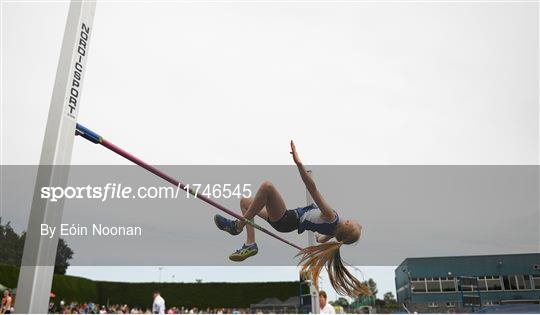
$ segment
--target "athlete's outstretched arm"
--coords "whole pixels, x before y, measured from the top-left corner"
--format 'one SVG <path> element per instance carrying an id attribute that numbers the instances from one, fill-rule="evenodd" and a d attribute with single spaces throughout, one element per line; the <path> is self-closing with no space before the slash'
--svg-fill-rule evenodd
<path id="1" fill-rule="evenodd" d="M 322 195 L 318 190 L 314 181 L 309 175 L 305 169 L 298 156 L 294 142 L 291 139 L 291 152 L 294 161 L 298 168 L 301 177 L 307 189 L 314 201 L 317 205 L 323 217 L 328 220 L 333 220 L 335 216 L 334 210 L 325 200 Z"/>

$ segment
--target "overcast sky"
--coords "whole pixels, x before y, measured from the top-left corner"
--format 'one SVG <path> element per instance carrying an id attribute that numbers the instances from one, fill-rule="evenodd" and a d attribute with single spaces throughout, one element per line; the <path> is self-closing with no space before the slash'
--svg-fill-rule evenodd
<path id="1" fill-rule="evenodd" d="M 202 3 L 98 2 L 79 121 L 156 164 L 289 164 L 288 141 L 294 139 L 306 164 L 538 164 L 538 35 L 536 3 L 354 3 Z M 17 2 L 3 3 L 2 44 L 2 164 L 37 164 L 67 13 L 67 2 Z M 126 163 L 117 157 L 77 140 L 72 161 L 77 164 Z"/>
<path id="2" fill-rule="evenodd" d="M 538 4 L 531 2 L 492 3 L 443 2 L 438 3 L 294 2 L 221 3 L 165 2 L 98 2 L 81 106 L 77 120 L 153 164 L 289 164 L 288 141 L 294 139 L 306 164 L 535 164 L 539 162 L 538 103 Z M 1 164 L 38 164 L 68 6 L 67 1 L 2 2 Z M 81 141 L 75 141 L 73 164 L 125 164 L 122 159 Z M 392 272 L 371 269 L 388 290 L 393 287 Z M 78 274 L 104 279 L 112 275 L 111 270 L 79 270 Z M 204 280 L 221 279 L 223 272 L 206 270 Z M 254 277 L 243 272 L 231 272 L 240 280 L 252 281 Z M 295 280 L 295 270 L 279 273 L 283 279 Z M 125 278 L 147 280 L 137 272 L 130 272 Z"/>

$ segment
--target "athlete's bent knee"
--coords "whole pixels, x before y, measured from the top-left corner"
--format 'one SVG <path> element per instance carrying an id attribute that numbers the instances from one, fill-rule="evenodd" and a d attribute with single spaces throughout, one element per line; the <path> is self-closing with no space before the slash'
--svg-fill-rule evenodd
<path id="1" fill-rule="evenodd" d="M 243 211 L 248 209 L 252 202 L 252 198 L 250 198 L 242 197 L 240 200 L 240 206 Z"/>
<path id="2" fill-rule="evenodd" d="M 267 192 L 273 189 L 274 186 L 273 186 L 272 182 L 268 181 L 263 181 L 260 186 L 260 189 L 266 192 Z"/>

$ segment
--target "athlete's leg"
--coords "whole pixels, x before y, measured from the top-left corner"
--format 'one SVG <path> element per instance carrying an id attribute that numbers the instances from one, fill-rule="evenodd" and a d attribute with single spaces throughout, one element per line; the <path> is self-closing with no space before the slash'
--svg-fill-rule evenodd
<path id="1" fill-rule="evenodd" d="M 268 220 L 273 221 L 277 221 L 282 218 L 287 209 L 284 201 L 280 194 L 272 183 L 268 181 L 264 181 L 255 195 L 246 211 L 243 213 L 245 218 L 251 220 L 265 209 Z M 239 231 L 241 229 L 247 224 L 242 221 L 237 221 L 237 227 Z"/>
<path id="2" fill-rule="evenodd" d="M 284 201 L 275 187 L 269 182 L 265 181 L 261 185 L 254 198 L 243 198 L 240 203 L 241 208 L 244 218 L 248 219 L 252 221 L 256 215 L 273 222 L 280 220 L 286 212 L 286 207 Z M 229 256 L 229 259 L 236 261 L 242 261 L 258 253 L 258 248 L 255 239 L 254 228 L 248 224 L 246 243 L 239 249 Z M 244 221 L 238 220 L 230 220 L 216 213 L 214 220 L 218 228 L 227 232 L 232 235 L 236 235 L 240 234 L 244 226 L 246 225 Z"/>
<path id="3" fill-rule="evenodd" d="M 246 240 L 246 244 L 250 244 L 255 243 L 255 232 L 253 226 L 249 225 L 247 225 L 246 229 L 247 235 Z M 243 214 L 245 215 L 253 201 L 253 198 L 242 198 L 240 202 L 240 207 Z M 266 209 L 267 208 L 263 208 L 258 214 L 258 216 L 266 220 L 267 220 L 268 216 Z"/>

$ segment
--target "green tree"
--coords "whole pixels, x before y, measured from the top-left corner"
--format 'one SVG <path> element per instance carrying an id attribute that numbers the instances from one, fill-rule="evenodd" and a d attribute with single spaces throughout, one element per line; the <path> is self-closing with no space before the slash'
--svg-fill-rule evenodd
<path id="1" fill-rule="evenodd" d="M 70 265 L 68 261 L 72 259 L 74 253 L 64 240 L 61 237 L 59 240 L 55 263 L 54 273 L 63 275 L 66 273 L 67 269 Z"/>
<path id="2" fill-rule="evenodd" d="M 367 279 L 369 280 L 362 282 L 367 285 L 371 292 L 372 292 L 373 296 L 376 296 L 378 292 L 378 290 L 376 282 L 371 278 Z"/>
<path id="3" fill-rule="evenodd" d="M 377 299 L 375 302 L 376 307 L 378 313 L 392 313 L 396 311 L 399 307 L 395 298 L 392 292 L 388 292 L 383 295 L 383 299 Z"/>
<path id="4" fill-rule="evenodd" d="M 11 226 L 9 221 L 4 226 L 2 223 L 2 219 L 0 216 L 0 263 L 12 266 L 20 266 L 21 264 L 25 240 L 26 236 L 26 232 L 23 232 L 20 236 Z M 59 241 L 56 256 L 54 272 L 57 274 L 65 274 L 69 265 L 69 260 L 71 260 L 74 253 L 64 240 L 60 238 Z"/>
<path id="5" fill-rule="evenodd" d="M 16 266 L 20 265 L 22 255 L 22 251 L 20 237 L 13 229 L 8 221 L 4 226 L 2 222 L 0 217 L 0 263 L 8 265 Z"/>
<path id="6" fill-rule="evenodd" d="M 358 297 L 351 303 L 351 307 L 353 308 L 357 308 L 363 306 L 373 306 L 375 303 L 376 299 L 376 295 L 378 292 L 377 285 L 375 281 L 371 278 L 370 277 L 367 281 L 361 282 L 364 284 L 369 288 L 372 293 L 372 295 L 371 296 L 363 295 Z"/>
<path id="7" fill-rule="evenodd" d="M 343 306 L 341 307 L 345 308 L 349 306 L 349 302 L 346 298 L 342 297 L 340 297 L 335 301 L 331 303 L 334 306 Z"/>
<path id="8" fill-rule="evenodd" d="M 393 293 L 392 292 L 388 292 L 384 294 L 383 297 L 384 302 L 388 304 L 392 304 L 392 303 L 396 304 L 397 302 Z"/>

